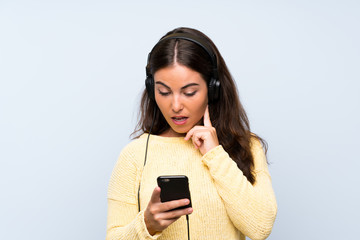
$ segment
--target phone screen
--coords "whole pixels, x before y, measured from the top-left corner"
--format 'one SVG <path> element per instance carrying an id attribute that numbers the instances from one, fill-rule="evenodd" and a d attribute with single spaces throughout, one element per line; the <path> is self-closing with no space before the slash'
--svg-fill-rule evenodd
<path id="1" fill-rule="evenodd" d="M 188 180 L 187 176 L 183 175 L 173 175 L 169 176 L 159 176 L 157 179 L 158 185 L 161 189 L 160 197 L 162 202 L 173 201 L 171 200 L 185 199 L 185 198 L 190 200 L 190 203 L 188 205 L 177 208 L 172 210 L 187 208 L 192 206 L 191 204 L 191 200 L 189 188 Z"/>

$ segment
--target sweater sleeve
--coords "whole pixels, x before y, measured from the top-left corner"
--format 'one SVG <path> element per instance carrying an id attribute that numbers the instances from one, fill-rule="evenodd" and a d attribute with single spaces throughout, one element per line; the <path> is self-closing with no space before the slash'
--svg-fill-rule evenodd
<path id="1" fill-rule="evenodd" d="M 107 225 L 106 240 L 120 240 L 124 239 L 145 240 L 151 240 L 156 239 L 162 234 L 158 233 L 153 236 L 150 235 L 147 230 L 144 219 L 144 211 L 138 212 L 137 201 L 137 189 L 140 175 L 136 166 L 134 163 L 134 152 L 128 149 L 124 149 L 119 158 L 112 173 L 108 190 L 108 212 Z"/>
<path id="2" fill-rule="evenodd" d="M 265 154 L 259 141 L 252 141 L 252 151 L 254 159 L 254 167 L 253 172 L 255 175 L 255 182 L 253 186 L 242 173 L 242 172 L 221 145 L 211 150 L 203 156 L 202 161 L 207 166 L 215 184 L 217 190 L 223 201 L 228 214 L 235 227 L 244 234 L 253 240 L 266 239 L 271 232 L 277 211 L 277 205 L 274 193 L 272 187 L 271 180 L 267 166 Z"/>

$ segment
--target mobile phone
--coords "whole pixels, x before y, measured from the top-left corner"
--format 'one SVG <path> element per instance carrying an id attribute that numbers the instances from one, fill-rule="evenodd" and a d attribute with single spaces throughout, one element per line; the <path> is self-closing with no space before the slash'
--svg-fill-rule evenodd
<path id="1" fill-rule="evenodd" d="M 170 211 L 174 210 L 187 208 L 192 206 L 191 204 L 191 200 L 189 187 L 188 180 L 187 176 L 183 175 L 171 175 L 169 176 L 159 176 L 157 179 L 158 186 L 161 188 L 160 197 L 162 202 L 173 201 L 171 200 L 185 199 L 185 198 L 190 200 L 190 203 L 188 205 L 176 208 Z"/>

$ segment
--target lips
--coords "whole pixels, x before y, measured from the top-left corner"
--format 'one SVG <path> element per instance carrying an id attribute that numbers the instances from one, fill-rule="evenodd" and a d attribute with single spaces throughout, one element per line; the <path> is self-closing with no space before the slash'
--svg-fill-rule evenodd
<path id="1" fill-rule="evenodd" d="M 177 125 L 182 125 L 186 123 L 188 118 L 189 117 L 181 116 L 173 116 L 175 117 L 171 117 L 172 121 Z"/>

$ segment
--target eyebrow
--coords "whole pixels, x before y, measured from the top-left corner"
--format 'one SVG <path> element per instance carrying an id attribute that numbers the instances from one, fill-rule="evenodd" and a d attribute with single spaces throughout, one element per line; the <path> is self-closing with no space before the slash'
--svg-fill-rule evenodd
<path id="1" fill-rule="evenodd" d="M 191 86 L 199 86 L 199 84 L 195 83 L 191 83 L 186 85 L 182 87 L 181 88 L 181 89 L 185 89 Z M 162 82 L 160 81 L 156 81 L 156 84 L 158 84 L 162 85 L 167 88 L 170 89 L 171 89 L 171 88 Z"/>

